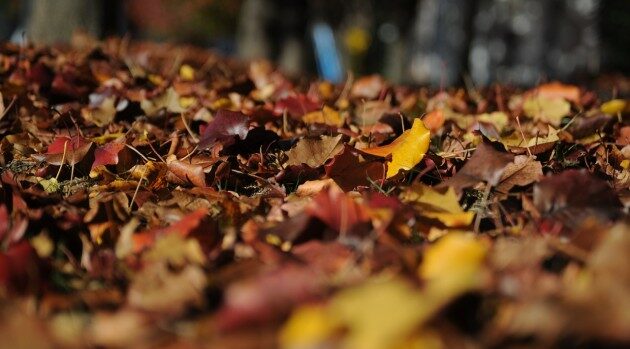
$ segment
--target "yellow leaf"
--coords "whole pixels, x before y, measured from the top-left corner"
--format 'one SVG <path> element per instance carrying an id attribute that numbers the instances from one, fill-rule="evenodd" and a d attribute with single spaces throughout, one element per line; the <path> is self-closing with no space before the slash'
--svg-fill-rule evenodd
<path id="1" fill-rule="evenodd" d="M 486 113 L 477 115 L 477 120 L 483 122 L 491 124 L 500 132 L 509 124 L 509 119 L 507 114 L 503 112 L 497 111 L 498 112 Z"/>
<path id="2" fill-rule="evenodd" d="M 600 110 L 604 113 L 610 115 L 616 115 L 624 111 L 627 105 L 627 101 L 620 99 L 615 99 L 604 103 L 601 105 Z"/>
<path id="3" fill-rule="evenodd" d="M 363 152 L 382 157 L 392 156 L 392 159 L 388 166 L 387 174 L 387 178 L 393 177 L 401 170 L 409 170 L 420 162 L 429 148 L 430 138 L 430 131 L 424 125 L 420 119 L 415 119 L 411 129 L 406 131 L 391 143 L 387 145 L 373 148 L 364 149 Z"/>
<path id="4" fill-rule="evenodd" d="M 416 290 L 412 286 L 400 279 L 383 279 L 376 278 L 356 287 L 344 290 L 334 297 L 329 306 L 329 318 L 335 320 L 348 330 L 344 343 L 344 348 L 380 349 L 393 347 L 396 343 L 401 343 L 420 325 L 434 313 L 435 307 L 423 297 L 422 293 Z"/>
<path id="5" fill-rule="evenodd" d="M 450 233 L 440 239 L 426 251 L 423 262 L 420 266 L 419 271 L 420 276 L 428 282 L 427 288 L 434 294 L 438 294 L 448 298 L 479 286 L 483 281 L 482 265 L 487 253 L 487 245 L 470 234 Z"/>
<path id="6" fill-rule="evenodd" d="M 188 81 L 194 80 L 195 74 L 195 70 L 189 65 L 185 64 L 180 67 L 179 73 L 181 78 Z"/>
<path id="7" fill-rule="evenodd" d="M 559 126 L 563 117 L 567 116 L 570 112 L 571 105 L 568 101 L 562 98 L 550 98 L 538 95 L 530 95 L 525 100 L 523 104 L 523 110 L 526 115 L 536 120 L 541 120 L 549 123 L 555 126 Z"/>
<path id="8" fill-rule="evenodd" d="M 52 178 L 48 179 L 41 178 L 38 182 L 47 193 L 54 193 L 60 190 L 61 186 L 59 182 L 58 182 L 56 178 Z"/>
<path id="9" fill-rule="evenodd" d="M 437 219 L 443 223 L 448 227 L 463 227 L 471 224 L 474 217 L 474 212 L 466 212 L 460 207 L 458 197 L 453 188 L 449 187 L 446 191 L 441 192 L 423 184 L 416 184 L 401 194 L 401 199 L 405 202 L 415 204 L 420 210 L 420 214 L 426 217 Z"/>
<path id="10" fill-rule="evenodd" d="M 296 310 L 282 328 L 279 335 L 279 343 L 282 348 L 304 348 L 311 347 L 319 343 L 325 342 L 333 333 L 336 328 L 330 319 L 326 308 L 322 306 L 312 305 L 306 305 Z"/>
<path id="11" fill-rule="evenodd" d="M 143 257 L 146 261 L 154 262 L 161 261 L 167 261 L 170 265 L 180 267 L 184 265 L 188 262 L 203 265 L 205 261 L 205 256 L 197 240 L 193 239 L 187 239 L 178 234 L 167 234 L 158 238 L 153 246 L 146 253 Z"/>
<path id="12" fill-rule="evenodd" d="M 317 123 L 341 127 L 344 122 L 343 118 L 340 116 L 339 112 L 325 105 L 322 111 L 316 111 L 310 112 L 303 116 L 303 121 L 307 124 L 313 124 Z"/>
<path id="13" fill-rule="evenodd" d="M 187 108 L 191 106 L 196 102 L 196 98 L 191 96 L 187 96 L 189 97 L 180 97 L 179 99 L 179 103 L 183 108 Z"/>
<path id="14" fill-rule="evenodd" d="M 157 86 L 161 85 L 164 81 L 164 80 L 161 76 L 153 74 L 149 74 L 148 76 L 148 80 L 153 84 Z"/>

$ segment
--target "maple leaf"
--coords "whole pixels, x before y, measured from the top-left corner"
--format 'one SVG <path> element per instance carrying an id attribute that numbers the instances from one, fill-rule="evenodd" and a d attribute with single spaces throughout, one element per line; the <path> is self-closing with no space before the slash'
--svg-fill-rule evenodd
<path id="1" fill-rule="evenodd" d="M 77 135 L 72 137 L 64 136 L 56 136 L 53 142 L 48 147 L 46 153 L 42 155 L 44 159 L 51 164 L 59 166 L 63 164 L 74 165 L 82 160 L 87 154 L 93 143 L 81 136 Z"/>
<path id="2" fill-rule="evenodd" d="M 383 146 L 365 149 L 361 151 L 365 153 L 382 157 L 387 157 L 391 156 L 391 160 L 388 164 L 387 179 L 397 175 L 400 170 L 409 170 L 420 162 L 429 148 L 430 138 L 430 132 L 424 125 L 420 119 L 415 119 L 411 129 L 404 132 L 390 144 Z"/>

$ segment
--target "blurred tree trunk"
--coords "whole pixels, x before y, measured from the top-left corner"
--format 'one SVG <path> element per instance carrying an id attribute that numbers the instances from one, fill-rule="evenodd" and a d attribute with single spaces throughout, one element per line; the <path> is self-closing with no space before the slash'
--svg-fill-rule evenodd
<path id="1" fill-rule="evenodd" d="M 66 42 L 70 40 L 73 33 L 76 29 L 81 29 L 94 36 L 99 36 L 100 32 L 102 17 L 102 7 L 100 1 L 70 0 L 32 0 L 26 26 L 27 35 L 33 42 L 44 44 L 49 44 L 57 42 Z"/>

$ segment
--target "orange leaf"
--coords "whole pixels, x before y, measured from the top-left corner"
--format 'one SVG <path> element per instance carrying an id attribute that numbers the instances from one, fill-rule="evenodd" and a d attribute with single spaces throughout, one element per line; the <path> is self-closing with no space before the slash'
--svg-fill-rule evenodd
<path id="1" fill-rule="evenodd" d="M 575 103 L 579 103 L 580 97 L 580 90 L 577 86 L 571 85 L 563 84 L 559 82 L 550 82 L 552 83 L 542 84 L 535 88 L 528 91 L 528 94 L 535 94 L 539 96 L 551 99 L 558 98 L 563 98 L 567 100 Z"/>

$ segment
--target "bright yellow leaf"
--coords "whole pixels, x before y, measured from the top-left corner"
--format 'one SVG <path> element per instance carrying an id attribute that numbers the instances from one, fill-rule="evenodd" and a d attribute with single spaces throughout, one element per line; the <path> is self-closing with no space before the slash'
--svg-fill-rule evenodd
<path id="1" fill-rule="evenodd" d="M 413 331 L 433 314 L 436 307 L 425 299 L 420 291 L 416 290 L 409 284 L 400 279 L 388 279 L 376 278 L 356 287 L 344 290 L 335 296 L 329 306 L 329 318 L 335 320 L 349 331 L 344 339 L 344 348 L 380 349 L 393 347 L 398 343 L 402 343 Z"/>
<path id="2" fill-rule="evenodd" d="M 479 286 L 483 280 L 483 265 L 488 249 L 486 244 L 471 234 L 450 233 L 440 239 L 426 251 L 423 262 L 420 266 L 419 271 L 420 277 L 428 281 L 427 290 L 448 298 Z"/>
<path id="3" fill-rule="evenodd" d="M 300 348 L 315 347 L 316 344 L 324 342 L 331 336 L 335 329 L 334 325 L 330 318 L 326 308 L 324 306 L 312 305 L 307 305 L 299 308 L 292 314 L 281 330 L 279 336 L 279 343 L 282 348 Z"/>
<path id="4" fill-rule="evenodd" d="M 615 99 L 604 103 L 601 105 L 600 110 L 604 113 L 610 115 L 616 115 L 624 111 L 627 105 L 627 101 L 620 99 Z"/>
<path id="5" fill-rule="evenodd" d="M 344 122 L 343 118 L 340 116 L 339 112 L 334 109 L 327 106 L 324 106 L 323 110 L 310 112 L 304 115 L 302 119 L 307 124 L 313 124 L 317 123 L 340 127 Z"/>
<path id="6" fill-rule="evenodd" d="M 183 80 L 189 81 L 194 80 L 195 74 L 195 70 L 189 65 L 185 64 L 180 67 L 180 68 L 179 72 L 180 76 Z"/>
<path id="7" fill-rule="evenodd" d="M 196 98 L 191 96 L 187 96 L 189 97 L 180 97 L 179 99 L 179 103 L 183 108 L 187 108 L 191 106 L 196 102 Z"/>
<path id="8" fill-rule="evenodd" d="M 423 184 L 416 184 L 401 194 L 401 199 L 405 202 L 415 204 L 420 210 L 420 214 L 426 217 L 437 219 L 443 223 L 448 227 L 461 227 L 470 225 L 474 217 L 474 212 L 467 212 L 463 210 L 459 204 L 458 197 L 453 188 L 449 188 L 445 191 L 441 192 Z"/>
<path id="9" fill-rule="evenodd" d="M 428 150 L 430 141 L 430 131 L 424 125 L 420 119 L 415 119 L 411 129 L 407 130 L 391 143 L 387 145 L 373 148 L 363 149 L 363 152 L 382 157 L 386 157 L 391 155 L 392 159 L 388 166 L 387 175 L 387 179 L 397 175 L 400 170 L 409 170 L 420 162 Z"/>

